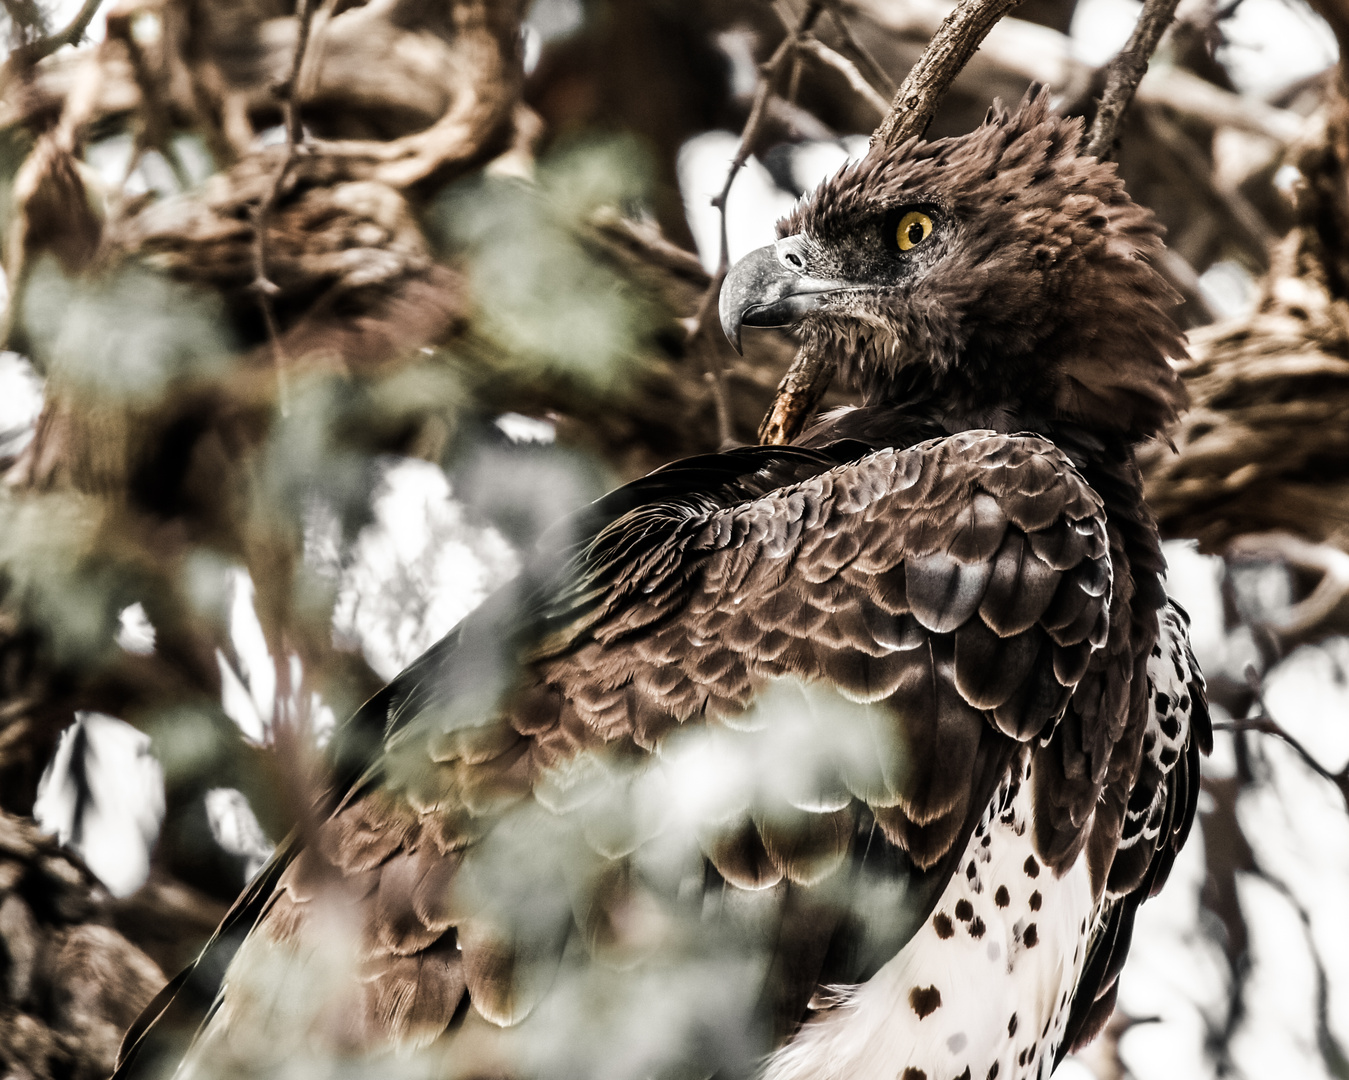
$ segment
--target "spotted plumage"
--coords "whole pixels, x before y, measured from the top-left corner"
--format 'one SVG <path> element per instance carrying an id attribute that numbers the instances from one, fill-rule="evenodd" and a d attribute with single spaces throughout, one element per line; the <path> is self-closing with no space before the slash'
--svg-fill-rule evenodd
<path id="1" fill-rule="evenodd" d="M 1164 598 L 1160 549 L 1132 455 L 1184 402 L 1170 359 L 1184 355 L 1167 288 L 1147 262 L 1161 250 L 1152 217 L 1129 200 L 1110 167 L 1076 155 L 1079 125 L 1053 117 L 1041 95 L 959 139 L 880 146 L 826 183 L 782 224 L 782 239 L 734 268 L 720 300 L 726 329 L 791 322 L 862 391 L 863 405 L 822 418 L 795 446 L 744 448 L 675 464 L 613 493 L 557 529 L 521 575 L 365 705 L 338 738 L 339 785 L 305 843 L 289 841 L 237 905 L 201 962 L 169 987 L 129 1037 L 123 1076 L 160 1068 L 173 1030 L 197 1033 L 180 1076 L 247 1075 L 305 1056 L 340 1061 L 422 1050 L 436 1075 L 903 1080 L 1041 1077 L 1107 1019 L 1138 904 L 1161 884 L 1192 820 L 1208 720 L 1182 617 Z"/>

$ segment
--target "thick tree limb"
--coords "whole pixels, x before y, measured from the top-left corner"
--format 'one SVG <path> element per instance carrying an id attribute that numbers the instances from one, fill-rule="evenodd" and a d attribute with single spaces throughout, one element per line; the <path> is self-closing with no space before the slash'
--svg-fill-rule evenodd
<path id="1" fill-rule="evenodd" d="M 1106 87 L 1084 149 L 1085 153 L 1104 160 L 1113 155 L 1119 124 L 1139 85 L 1162 35 L 1173 19 L 1178 0 L 1146 0 L 1142 13 L 1125 47 L 1107 66 Z"/>

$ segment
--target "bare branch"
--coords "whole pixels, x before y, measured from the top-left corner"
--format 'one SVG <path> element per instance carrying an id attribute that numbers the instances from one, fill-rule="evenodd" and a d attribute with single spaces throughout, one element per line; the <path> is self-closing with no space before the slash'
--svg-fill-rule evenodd
<path id="1" fill-rule="evenodd" d="M 1146 106 L 1139 109 L 1139 115 L 1149 132 L 1169 154 L 1179 183 L 1187 184 L 1204 193 L 1217 210 L 1228 218 L 1237 233 L 1243 238 L 1250 253 L 1264 266 L 1268 266 L 1269 250 L 1278 239 L 1265 218 L 1236 187 L 1218 182 L 1211 164 L 1193 139 L 1160 108 Z"/>
<path id="2" fill-rule="evenodd" d="M 896 93 L 888 114 L 873 136 L 873 140 L 889 146 L 894 146 L 925 133 L 941 99 L 954 79 L 999 19 L 1015 7 L 1021 0 L 961 0 L 939 29 Z"/>
<path id="3" fill-rule="evenodd" d="M 31 67 L 64 46 L 78 44 L 83 38 L 91 21 L 102 4 L 103 0 L 85 0 L 78 12 L 63 28 L 45 37 L 20 45 L 10 52 L 0 72 L 0 91 L 7 87 L 11 79 L 20 71 Z"/>
<path id="4" fill-rule="evenodd" d="M 1103 160 L 1112 156 L 1120 121 L 1147 69 L 1150 60 L 1163 34 L 1173 19 L 1178 0 L 1146 0 L 1142 13 L 1125 47 L 1109 64 L 1106 75 L 1106 86 L 1083 152 Z"/>
<path id="5" fill-rule="evenodd" d="M 877 110 L 881 115 L 885 115 L 889 108 L 888 102 L 862 74 L 852 61 L 816 38 L 810 37 L 801 42 L 800 49 L 841 73 L 855 92 Z"/>
<path id="6" fill-rule="evenodd" d="M 894 81 L 869 52 L 856 38 L 848 22 L 834 5 L 829 12 L 832 22 L 838 31 L 847 52 L 851 53 L 869 84 L 882 90 L 886 97 L 892 97 L 896 88 Z"/>
<path id="7" fill-rule="evenodd" d="M 285 150 L 268 191 L 255 212 L 253 253 L 254 277 L 252 287 L 256 294 L 273 353 L 277 373 L 279 406 L 283 416 L 288 414 L 288 401 L 285 352 L 282 345 L 273 300 L 279 289 L 268 277 L 268 236 L 271 216 L 280 198 L 284 184 L 305 139 L 298 101 L 298 91 L 316 8 L 313 0 L 298 0 L 297 16 L 298 30 L 290 74 L 276 92 L 281 99 L 286 140 Z"/>
<path id="8" fill-rule="evenodd" d="M 833 374 L 832 365 L 820 356 L 801 348 L 778 386 L 772 406 L 761 423 L 758 433 L 759 442 L 764 445 L 781 445 L 790 442 L 801 430 L 827 389 Z"/>
<path id="9" fill-rule="evenodd" d="M 705 353 L 708 382 L 712 391 L 717 418 L 719 440 L 723 446 L 735 445 L 735 441 L 720 345 L 710 338 L 715 332 L 711 315 L 717 308 L 717 298 L 729 265 L 726 207 L 730 191 L 738 174 L 747 162 L 760 133 L 778 78 L 799 58 L 798 48 L 821 14 L 825 0 L 808 0 L 805 9 L 766 63 L 762 67 L 749 114 L 742 132 L 737 152 L 730 165 L 722 189 L 711 202 L 720 212 L 720 250 L 718 267 L 702 297 L 688 335 L 689 345 Z"/>
<path id="10" fill-rule="evenodd" d="M 1213 727 L 1215 731 L 1254 731 L 1274 736 L 1286 743 L 1309 768 L 1336 787 L 1349 811 L 1349 765 L 1334 773 L 1316 759 L 1305 746 L 1278 723 L 1269 712 L 1264 698 L 1263 681 L 1253 665 L 1246 668 L 1246 678 L 1254 696 L 1258 711 L 1256 715 L 1229 722 L 1215 723 Z"/>

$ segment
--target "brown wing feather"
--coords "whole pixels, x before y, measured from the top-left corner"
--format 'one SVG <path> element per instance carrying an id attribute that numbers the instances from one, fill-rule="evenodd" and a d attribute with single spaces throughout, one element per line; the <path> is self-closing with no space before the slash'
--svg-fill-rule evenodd
<path id="1" fill-rule="evenodd" d="M 359 995 L 343 1008 L 364 1010 L 372 1041 L 424 1043 L 473 1012 L 497 1024 L 517 1023 L 541 997 L 575 940 L 640 955 L 648 947 L 637 911 L 656 893 L 677 906 L 694 880 L 702 919 L 707 886 L 764 894 L 757 932 L 789 987 L 769 986 L 762 995 L 781 1032 L 821 981 L 865 978 L 924 919 L 1016 744 L 1046 734 L 1106 638 L 1113 576 L 1101 503 L 1063 453 L 1041 438 L 969 432 L 904 449 L 878 451 L 753 495 L 664 499 L 631 510 L 604 528 L 577 558 L 571 584 L 542 601 L 543 635 L 526 655 L 514 690 L 470 714 L 443 672 L 463 669 L 446 650 L 416 664 L 417 684 L 378 699 L 397 729 L 381 767 L 383 784 L 359 789 L 319 828 L 318 843 L 288 870 L 254 935 L 293 948 L 325 933 L 317 881 L 336 879 L 359 915 Z M 615 830 L 614 820 L 672 813 L 669 802 L 622 793 L 656 781 L 649 752 L 704 724 L 727 731 L 779 722 L 761 707 L 772 681 L 783 675 L 835 688 L 860 720 L 840 721 L 840 744 L 855 729 L 867 749 L 804 781 L 808 799 L 761 793 L 700 818 L 695 847 L 654 868 L 643 853 L 671 830 L 661 819 Z M 838 897 L 873 879 L 893 882 L 909 911 L 888 913 L 874 927 Z M 499 623 L 469 619 L 453 647 L 471 655 L 478 635 L 501 634 Z M 1052 845 L 1086 827 L 1076 803 L 1055 821 Z M 821 932 L 783 936 L 782 927 L 809 908 Z"/>

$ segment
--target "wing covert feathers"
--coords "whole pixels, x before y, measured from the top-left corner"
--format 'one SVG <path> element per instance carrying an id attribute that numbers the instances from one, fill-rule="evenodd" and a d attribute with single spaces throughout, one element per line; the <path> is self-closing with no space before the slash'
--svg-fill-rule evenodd
<path id="1" fill-rule="evenodd" d="M 378 773 L 349 795 L 282 875 L 254 936 L 301 955 L 331 928 L 322 899 L 334 881 L 353 912 L 353 980 L 335 981 L 329 1018 L 344 1015 L 358 1045 L 424 1045 L 447 1031 L 526 1023 L 551 985 L 576 982 L 578 955 L 627 971 L 677 938 L 682 917 L 717 924 L 750 929 L 740 954 L 712 933 L 714 958 L 760 986 L 767 970 L 792 972 L 792 987 L 763 990 L 771 1030 L 789 1032 L 814 986 L 868 978 L 927 916 L 1018 745 L 1035 744 L 1037 815 L 1033 842 L 1051 867 L 1065 866 L 1095 838 L 1111 852 L 1122 834 L 1141 851 L 1180 818 L 1171 786 L 1154 783 L 1175 736 L 1149 738 L 1144 773 L 1151 795 L 1128 802 L 1131 701 L 1143 697 L 1132 654 L 1148 625 L 1132 615 L 1125 543 L 1107 521 L 1102 500 L 1063 452 L 1041 437 L 976 431 L 837 461 L 821 451 L 743 452 L 712 493 L 676 469 L 608 497 L 615 515 L 574 558 L 567 577 L 534 600 L 539 632 L 525 641 L 518 671 L 496 695 L 469 694 L 436 673 L 453 651 L 503 651 L 500 622 L 474 617 L 374 701 L 390 736 Z M 241 1019 L 249 1004 L 235 986 L 200 1042 Z M 703 783 L 713 743 L 735 767 Z M 1127 794 L 1103 828 L 1094 807 L 1112 805 L 1113 782 Z M 1096 867 L 1097 891 L 1136 871 Z M 793 918 L 817 930 L 787 936 Z"/>

